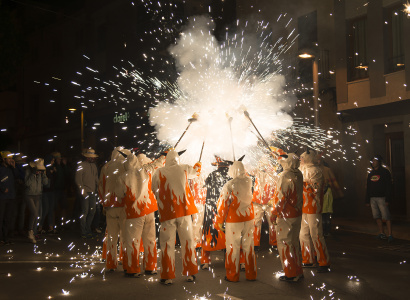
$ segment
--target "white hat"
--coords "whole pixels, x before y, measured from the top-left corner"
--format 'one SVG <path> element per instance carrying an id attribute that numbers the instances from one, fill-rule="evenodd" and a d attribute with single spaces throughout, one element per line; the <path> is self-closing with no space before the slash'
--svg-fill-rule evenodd
<path id="1" fill-rule="evenodd" d="M 46 170 L 45 166 L 44 165 L 44 159 L 40 158 L 38 158 L 33 161 L 29 163 L 30 167 L 35 168 L 38 170 L 42 170 L 42 171 Z"/>
<path id="2" fill-rule="evenodd" d="M 95 154 L 95 150 L 91 148 L 87 149 L 85 149 L 82 154 L 84 157 L 91 158 L 97 158 L 98 156 L 99 155 Z"/>

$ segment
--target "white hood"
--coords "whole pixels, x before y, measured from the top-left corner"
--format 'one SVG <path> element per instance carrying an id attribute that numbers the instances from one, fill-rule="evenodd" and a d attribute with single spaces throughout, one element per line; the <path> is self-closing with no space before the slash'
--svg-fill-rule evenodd
<path id="1" fill-rule="evenodd" d="M 173 149 L 171 149 L 167 154 L 165 163 L 165 167 L 170 167 L 175 165 L 179 165 L 180 160 L 179 157 L 178 152 Z"/>
<path id="2" fill-rule="evenodd" d="M 126 155 L 128 156 L 132 152 L 120 146 L 114 149 L 111 156 L 111 161 L 123 162 L 127 159 L 118 151 L 120 151 Z"/>
<path id="3" fill-rule="evenodd" d="M 303 168 L 303 165 L 316 165 L 317 163 L 317 155 L 316 151 L 312 150 L 309 150 L 309 154 L 308 152 L 304 152 L 301 156 L 302 166 Z"/>
<path id="4" fill-rule="evenodd" d="M 287 153 L 288 157 L 286 158 L 283 157 L 277 161 L 282 165 L 284 171 L 287 170 L 294 169 L 298 169 L 300 164 L 300 161 L 298 157 L 295 153 Z"/>
<path id="5" fill-rule="evenodd" d="M 240 161 L 235 161 L 230 167 L 228 171 L 228 175 L 234 179 L 238 177 L 245 177 L 246 173 L 245 168 L 242 162 Z"/>

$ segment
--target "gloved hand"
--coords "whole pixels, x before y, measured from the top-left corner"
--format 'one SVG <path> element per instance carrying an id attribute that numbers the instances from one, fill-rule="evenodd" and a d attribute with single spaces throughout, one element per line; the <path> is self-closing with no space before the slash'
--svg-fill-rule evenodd
<path id="1" fill-rule="evenodd" d="M 198 176 L 200 175 L 202 163 L 201 162 L 197 162 L 193 167 L 196 171 Z"/>

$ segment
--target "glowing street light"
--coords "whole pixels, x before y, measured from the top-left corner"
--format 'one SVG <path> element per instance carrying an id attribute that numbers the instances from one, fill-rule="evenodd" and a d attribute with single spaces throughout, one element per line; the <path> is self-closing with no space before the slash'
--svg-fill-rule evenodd
<path id="1" fill-rule="evenodd" d="M 314 55 L 307 53 L 302 53 L 298 55 L 299 57 L 300 58 L 305 59 L 310 58 L 314 58 Z"/>
<path id="2" fill-rule="evenodd" d="M 408 1 L 406 2 L 408 3 L 404 4 L 404 8 L 405 7 L 403 11 L 404 12 L 406 13 L 409 18 L 410 16 L 410 5 Z"/>

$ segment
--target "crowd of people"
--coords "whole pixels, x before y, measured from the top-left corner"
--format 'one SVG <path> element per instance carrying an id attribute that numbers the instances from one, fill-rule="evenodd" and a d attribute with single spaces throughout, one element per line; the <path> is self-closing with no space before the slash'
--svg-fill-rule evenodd
<path id="1" fill-rule="evenodd" d="M 78 189 L 76 184 L 77 164 L 71 163 L 58 152 L 54 152 L 41 158 L 36 158 L 28 160 L 26 156 L 5 151 L 1 151 L 0 178 L 0 245 L 13 243 L 13 238 L 17 235 L 28 237 L 30 242 L 35 243 L 44 234 L 56 234 L 62 230 L 75 228 L 75 221 L 81 217 L 82 201 L 78 194 Z M 99 215 L 93 218 L 93 234 L 100 233 L 100 228 L 103 223 Z M 85 151 L 83 155 L 85 159 L 89 155 Z M 93 212 L 98 211 L 95 203 Z"/>
<path id="2" fill-rule="evenodd" d="M 122 256 L 124 273 L 129 277 L 139 277 L 143 274 L 157 274 L 157 248 L 155 214 L 158 210 L 159 224 L 159 242 L 161 263 L 160 282 L 169 286 L 175 277 L 175 251 L 177 232 L 182 254 L 182 272 L 188 282 L 195 281 L 198 270 L 207 270 L 211 262 L 211 252 L 225 250 L 226 281 L 239 282 L 240 270 L 245 271 L 246 280 L 255 280 L 257 276 L 256 258 L 255 253 L 260 245 L 262 220 L 266 219 L 269 225 L 269 244 L 280 253 L 284 274 L 280 279 L 284 281 L 297 281 L 304 277 L 302 267 L 317 268 L 318 273 L 330 271 L 330 260 L 323 234 L 322 211 L 325 192 L 330 193 L 327 189 L 335 185 L 333 176 L 323 176 L 324 166 L 319 164 L 318 154 L 314 150 L 307 151 L 299 157 L 294 153 L 287 153 L 277 148 L 271 148 L 275 158 L 273 162 L 270 154 L 262 158 L 255 170 L 246 170 L 241 158 L 233 162 L 215 156 L 215 170 L 205 177 L 201 172 L 201 162 L 192 166 L 180 163 L 179 156 L 183 154 L 172 149 L 152 161 L 145 154 L 118 147 L 113 152 L 110 161 L 103 167 L 99 178 L 98 193 L 106 213 L 107 230 L 103 253 L 107 270 L 115 270 Z M 139 261 L 139 252 L 144 252 L 143 263 Z M 200 268 L 196 255 L 200 250 Z M 327 203 L 329 213 L 331 204 Z"/>
<path id="3" fill-rule="evenodd" d="M 72 168 L 58 151 L 46 157 L 33 159 L 27 164 L 22 156 L 6 151 L 1 151 L 0 182 L 0 243 L 10 243 L 17 224 L 19 233 L 26 227 L 28 239 L 35 244 L 39 234 L 54 234 L 62 227 L 56 226 L 56 211 L 64 225 L 75 219 L 79 220 L 81 239 L 90 239 L 98 232 L 101 215 L 105 215 L 106 228 L 102 255 L 106 262 L 106 269 L 110 271 L 117 269 L 120 260 L 126 277 L 139 277 L 143 274 L 157 275 L 157 241 L 159 241 L 161 263 L 160 282 L 169 286 L 175 277 L 175 253 L 177 233 L 182 253 L 182 272 L 188 282 L 194 282 L 198 271 L 208 269 L 211 263 L 211 252 L 225 250 L 226 281 L 239 282 L 240 270 L 245 271 L 246 280 L 257 280 L 256 252 L 260 245 L 262 222 L 267 220 L 269 231 L 269 245 L 279 252 L 284 273 L 279 280 L 294 282 L 303 278 L 303 268 L 317 268 L 317 273 L 330 272 L 330 259 L 324 236 L 329 234 L 333 194 L 338 197 L 344 196 L 335 178 L 316 151 L 307 149 L 300 157 L 294 153 L 287 153 L 280 148 L 271 147 L 271 152 L 261 159 L 254 169 L 246 169 L 241 157 L 235 161 L 228 161 L 216 156 L 213 165 L 217 168 L 206 177 L 201 171 L 202 164 L 198 162 L 193 166 L 179 163 L 182 153 L 171 148 L 153 160 L 137 149 L 131 151 L 122 147 L 113 149 L 110 160 L 99 169 L 96 163 L 98 156 L 92 148 L 85 149 L 82 154 L 84 159 Z M 385 189 L 380 188 L 379 178 L 388 183 L 390 179 L 374 162 L 374 173 L 369 177 L 367 198 L 371 203 L 375 219 L 390 219 L 385 210 L 377 207 L 381 197 L 386 202 Z M 67 195 L 73 186 L 77 213 L 67 220 L 68 206 Z M 197 262 L 197 256 L 200 252 L 200 268 Z M 140 263 L 140 252 L 145 255 Z M 391 225 L 388 232 L 391 238 Z"/>

